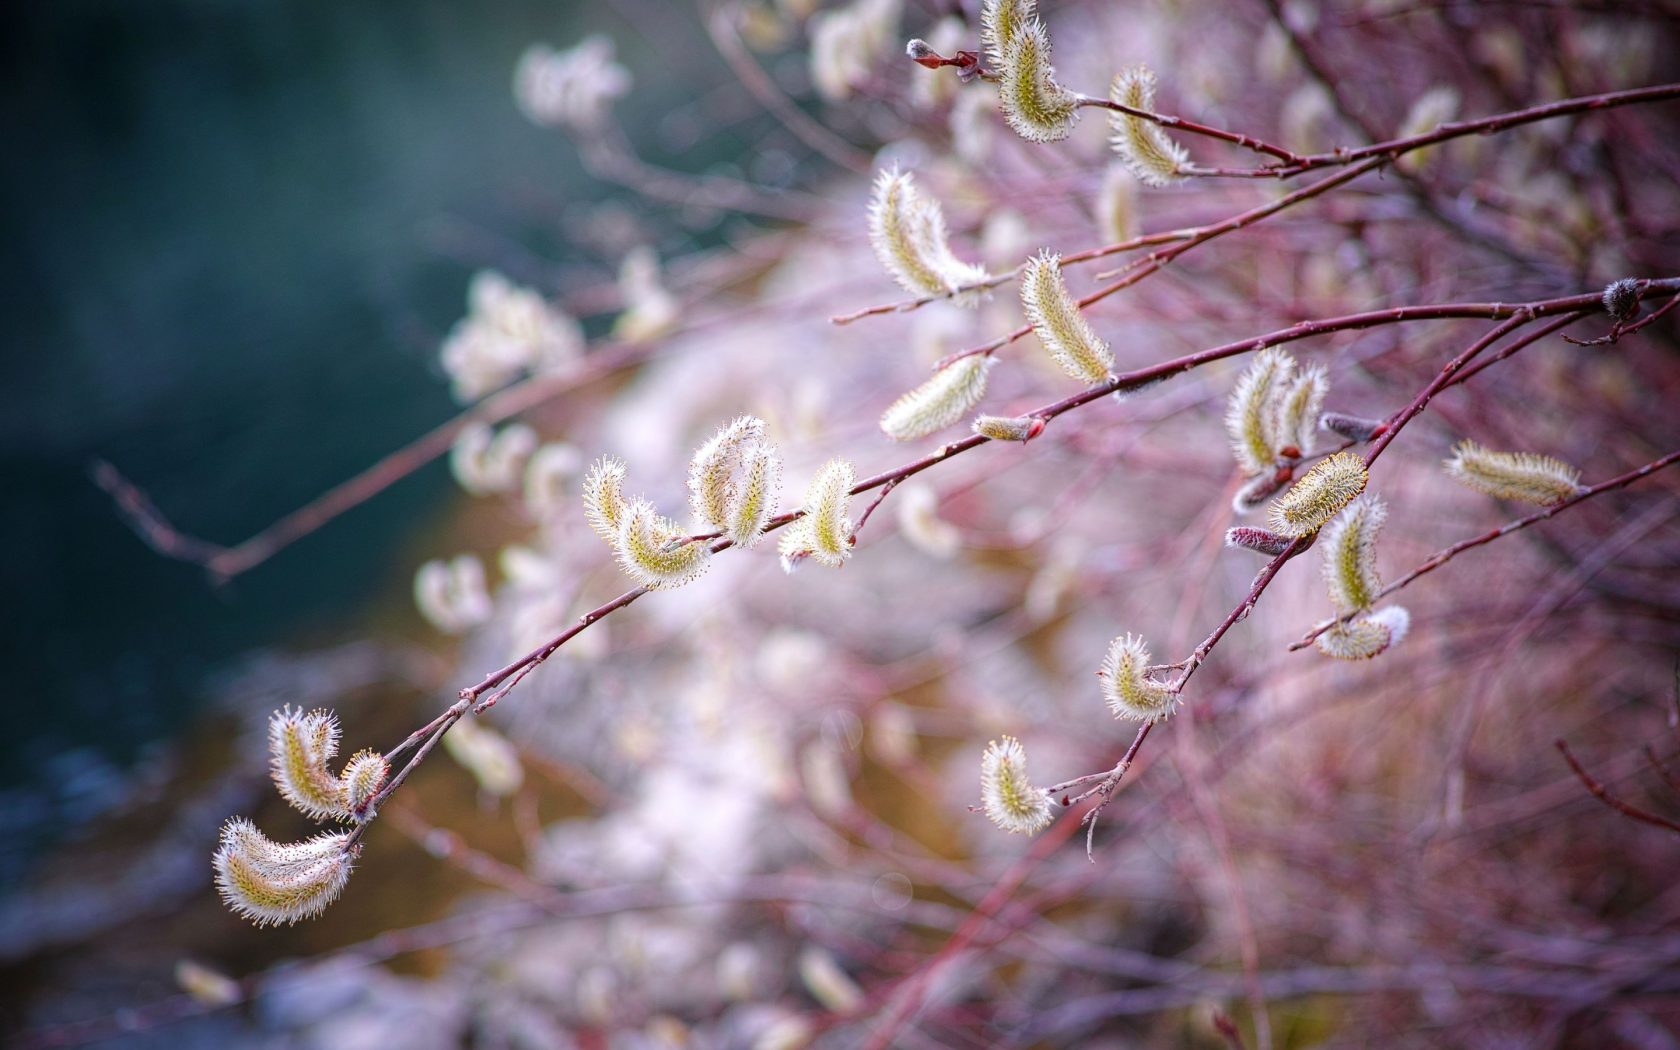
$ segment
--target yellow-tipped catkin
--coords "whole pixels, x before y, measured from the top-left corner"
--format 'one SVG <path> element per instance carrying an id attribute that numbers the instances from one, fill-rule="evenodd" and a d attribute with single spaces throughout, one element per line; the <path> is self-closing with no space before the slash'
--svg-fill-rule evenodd
<path id="1" fill-rule="evenodd" d="M 915 295 L 925 296 L 947 294 L 965 285 L 985 280 L 988 275 L 983 267 L 962 262 L 952 254 L 940 203 L 920 197 L 912 175 L 895 167 L 877 173 L 868 215 L 869 239 L 878 260 L 900 286 Z M 979 304 L 979 293 L 971 291 L 953 297 L 958 305 L 971 306 Z"/>
<path id="2" fill-rule="evenodd" d="M 988 355 L 971 355 L 960 359 L 940 370 L 925 383 L 900 397 L 882 416 L 879 424 L 882 431 L 893 440 L 911 440 L 926 436 L 957 423 L 985 395 L 988 373 L 996 361 Z"/>
<path id="3" fill-rule="evenodd" d="M 375 815 L 372 808 L 375 797 L 384 784 L 389 772 L 389 765 L 382 755 L 372 750 L 365 750 L 353 756 L 348 762 L 340 778 L 341 787 L 348 815 L 359 822 L 365 822 Z"/>
<path id="4" fill-rule="evenodd" d="M 605 457 L 590 468 L 582 486 L 586 517 L 592 529 L 599 535 L 609 540 L 615 539 L 622 525 L 625 509 L 623 491 L 626 469 L 624 462 L 614 457 Z"/>
<path id="5" fill-rule="evenodd" d="M 1579 470 L 1560 460 L 1539 454 L 1492 451 L 1467 440 L 1455 445 L 1453 457 L 1445 462 L 1446 473 L 1454 479 L 1479 491 L 1498 498 L 1515 499 L 1545 505 L 1558 503 L 1580 492 Z"/>
<path id="6" fill-rule="evenodd" d="M 329 711 L 317 710 L 306 713 L 286 706 L 272 715 L 269 727 L 271 773 L 282 797 L 305 815 L 317 820 L 342 819 L 349 816 L 343 783 L 328 770 L 328 762 L 336 755 L 339 738 L 337 719 Z"/>
<path id="7" fill-rule="evenodd" d="M 981 11 L 981 38 L 988 70 L 995 72 L 1000 70 L 1005 66 L 1004 49 L 1018 28 L 1037 20 L 1036 0 L 982 0 Z"/>
<path id="8" fill-rule="evenodd" d="M 1045 249 L 1028 260 L 1020 278 L 1020 291 L 1024 313 L 1041 343 L 1066 374 L 1079 381 L 1092 385 L 1106 381 L 1114 365 L 1114 358 L 1108 344 L 1097 337 L 1066 288 L 1061 272 L 1059 255 Z"/>
<path id="9" fill-rule="evenodd" d="M 1371 494 L 1363 494 L 1352 501 L 1324 528 L 1319 540 L 1323 551 L 1322 571 L 1332 603 L 1339 613 L 1362 611 L 1373 605 L 1381 588 L 1381 581 L 1376 568 L 1375 542 L 1387 516 L 1387 503 Z"/>
<path id="10" fill-rule="evenodd" d="M 745 451 L 727 507 L 727 517 L 723 529 L 725 536 L 738 547 L 749 550 L 762 538 L 764 525 L 775 511 L 781 480 L 781 460 L 772 446 L 758 443 Z"/>
<path id="11" fill-rule="evenodd" d="M 351 871 L 353 858 L 348 842 L 351 832 L 322 834 L 298 844 L 277 844 L 266 838 L 248 820 L 234 819 L 224 827 L 219 848 L 214 857 L 216 884 L 225 903 L 239 914 L 261 925 L 289 923 L 318 915 L 339 895 Z"/>
<path id="12" fill-rule="evenodd" d="M 677 544 L 673 542 L 686 535 L 676 523 L 660 515 L 656 507 L 639 497 L 625 505 L 622 523 L 613 545 L 620 567 L 641 585 L 654 589 L 672 589 L 691 582 L 704 573 L 710 565 L 711 548 L 703 541 Z"/>
<path id="13" fill-rule="evenodd" d="M 1110 111 L 1111 144 L 1121 159 L 1139 180 L 1151 186 L 1164 187 L 1182 179 L 1188 164 L 1188 156 L 1185 150 L 1171 139 L 1159 124 L 1120 111 Z M 1113 103 L 1153 113 L 1156 77 L 1147 67 L 1140 65 L 1120 71 L 1111 82 L 1110 98 Z"/>
<path id="14" fill-rule="evenodd" d="M 973 420 L 971 428 L 974 433 L 996 441 L 1016 441 L 1025 442 L 1041 433 L 1045 425 L 1045 419 L 1035 416 L 1005 417 L 982 415 Z"/>
<path id="15" fill-rule="evenodd" d="M 1170 716 L 1176 707 L 1177 695 L 1168 687 L 1150 678 L 1146 671 L 1150 661 L 1150 653 L 1143 638 L 1129 634 L 1117 638 L 1112 642 L 1099 674 L 1102 680 L 1102 691 L 1116 717 L 1153 723 Z"/>
<path id="16" fill-rule="evenodd" d="M 835 459 L 828 462 L 810 483 L 804 498 L 804 514 L 787 528 L 778 546 L 785 568 L 789 571 L 807 556 L 828 567 L 840 567 L 850 557 L 852 524 L 847 516 L 850 500 L 850 491 L 856 484 L 856 469 L 849 460 Z"/>
<path id="17" fill-rule="evenodd" d="M 1255 477 L 1272 470 L 1279 462 L 1279 402 L 1288 389 L 1294 374 L 1295 362 L 1290 354 L 1274 347 L 1261 350 L 1239 378 L 1228 402 L 1225 424 L 1235 459 L 1245 475 Z"/>
<path id="18" fill-rule="evenodd" d="M 1401 641 L 1409 630 L 1410 614 L 1404 607 L 1389 606 L 1370 614 L 1330 628 L 1318 636 L 1315 643 L 1320 652 L 1333 658 L 1345 660 L 1359 660 L 1372 658 L 1388 650 Z"/>
<path id="19" fill-rule="evenodd" d="M 1304 536 L 1315 532 L 1363 491 L 1368 478 L 1366 466 L 1361 458 L 1353 453 L 1343 452 L 1328 457 L 1317 464 L 1288 491 L 1271 505 L 1267 523 L 1273 532 L 1289 536 Z"/>
<path id="20" fill-rule="evenodd" d="M 1002 61 L 996 69 L 1000 75 L 999 98 L 1006 121 L 1017 134 L 1030 142 L 1045 143 L 1059 141 L 1070 135 L 1078 117 L 1078 97 L 1055 81 L 1048 35 L 1042 24 L 1032 19 L 1015 28 L 1003 49 Z"/>
<path id="21" fill-rule="evenodd" d="M 992 741 L 983 755 L 981 785 L 983 807 L 986 814 L 997 826 L 1008 832 L 1031 834 L 1050 823 L 1052 816 L 1051 801 L 1046 791 L 1032 785 L 1026 774 L 1024 750 L 1016 738 L 1006 736 L 1000 741 Z"/>

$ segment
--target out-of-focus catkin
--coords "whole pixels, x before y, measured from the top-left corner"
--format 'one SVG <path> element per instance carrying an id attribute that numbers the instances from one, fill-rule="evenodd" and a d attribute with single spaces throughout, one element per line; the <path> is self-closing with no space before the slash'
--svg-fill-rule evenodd
<path id="1" fill-rule="evenodd" d="M 996 361 L 987 355 L 970 355 L 948 365 L 920 386 L 900 397 L 882 416 L 879 424 L 882 431 L 895 440 L 911 440 L 929 435 L 956 423 L 985 396 L 988 373 Z"/>
<path id="2" fill-rule="evenodd" d="M 1444 463 L 1446 473 L 1457 481 L 1486 494 L 1499 498 L 1516 499 L 1543 505 L 1557 504 L 1581 491 L 1578 469 L 1553 457 L 1524 452 L 1506 452 L 1490 450 L 1466 439 L 1455 446 L 1453 456 Z"/>

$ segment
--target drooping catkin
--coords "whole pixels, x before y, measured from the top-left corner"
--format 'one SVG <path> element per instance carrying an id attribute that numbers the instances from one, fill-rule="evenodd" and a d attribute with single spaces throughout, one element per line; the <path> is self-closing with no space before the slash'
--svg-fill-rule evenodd
<path id="1" fill-rule="evenodd" d="M 1117 111 L 1110 111 L 1111 143 L 1117 154 L 1139 180 L 1153 187 L 1164 187 L 1182 179 L 1188 164 L 1188 153 L 1169 137 L 1160 125 L 1140 117 Z M 1122 70 L 1111 82 L 1110 97 L 1112 103 L 1154 113 L 1155 74 L 1146 67 L 1139 65 Z"/>
<path id="2" fill-rule="evenodd" d="M 960 261 L 950 250 L 942 208 L 937 201 L 923 198 L 917 190 L 913 175 L 893 167 L 877 173 L 868 214 L 869 241 L 880 263 L 903 289 L 920 297 L 954 292 L 960 287 L 987 279 L 985 268 Z M 977 291 L 969 291 L 952 297 L 958 305 L 976 306 L 981 298 Z"/>
<path id="3" fill-rule="evenodd" d="M 1078 97 L 1055 81 L 1048 32 L 1034 17 L 1015 28 L 1003 47 L 1002 62 L 996 67 L 1000 75 L 999 98 L 1006 121 L 1017 134 L 1030 142 L 1047 143 L 1062 140 L 1071 134 L 1078 117 Z"/>
<path id="4" fill-rule="evenodd" d="M 1239 378 L 1228 402 L 1225 425 L 1234 456 L 1245 476 L 1256 477 L 1274 468 L 1279 460 L 1278 396 L 1287 389 L 1294 374 L 1295 362 L 1290 354 L 1276 348 L 1265 348 L 1260 351 Z"/>
<path id="5" fill-rule="evenodd" d="M 1114 357 L 1107 343 L 1098 338 L 1069 293 L 1061 274 L 1059 255 L 1045 248 L 1028 260 L 1020 278 L 1020 292 L 1024 313 L 1041 343 L 1068 376 L 1090 385 L 1106 381 L 1114 365 Z"/>
<path id="6" fill-rule="evenodd" d="M 592 529 L 599 535 L 609 540 L 616 538 L 622 524 L 625 507 L 623 488 L 626 472 L 626 463 L 615 457 L 605 457 L 590 467 L 583 484 L 583 495 L 586 517 Z"/>
<path id="7" fill-rule="evenodd" d="M 1444 463 L 1446 473 L 1457 481 L 1486 494 L 1499 498 L 1514 499 L 1545 505 L 1558 503 L 1578 493 L 1580 472 L 1572 466 L 1555 458 L 1539 454 L 1493 451 L 1466 440 L 1454 446 L 1454 455 Z"/>
<path id="8" fill-rule="evenodd" d="M 1018 441 L 1025 442 L 1041 433 L 1045 425 L 1045 419 L 1035 416 L 1005 417 L 982 415 L 973 420 L 971 428 L 974 433 L 996 441 Z"/>
<path id="9" fill-rule="evenodd" d="M 1170 716 L 1175 709 L 1178 697 L 1169 687 L 1150 678 L 1147 672 L 1150 656 L 1144 638 L 1127 634 L 1113 640 L 1099 674 L 1102 690 L 1112 711 L 1117 717 L 1153 723 Z"/>
<path id="10" fill-rule="evenodd" d="M 1292 537 L 1313 534 L 1363 491 L 1368 477 L 1366 466 L 1361 458 L 1349 452 L 1342 452 L 1328 457 L 1317 464 L 1287 492 L 1272 503 L 1267 521 L 1272 531 Z"/>
<path id="11" fill-rule="evenodd" d="M 621 568 L 641 585 L 653 589 L 672 589 L 691 582 L 705 572 L 710 563 L 711 549 L 704 541 L 676 543 L 685 533 L 676 523 L 662 516 L 654 505 L 638 497 L 625 505 L 619 530 L 613 542 L 613 547 Z"/>
<path id="12" fill-rule="evenodd" d="M 326 710 L 305 711 L 287 706 L 270 716 L 269 739 L 271 775 L 282 797 L 305 815 L 317 820 L 339 819 L 348 815 L 343 783 L 331 773 L 327 765 L 337 752 L 340 733 L 336 717 Z"/>
<path id="13" fill-rule="evenodd" d="M 1333 658 L 1345 660 L 1362 660 L 1377 656 L 1398 644 L 1407 634 L 1410 624 L 1410 613 L 1402 606 L 1388 606 L 1370 614 L 1330 628 L 1319 635 L 1315 643 L 1320 652 Z"/>
<path id="14" fill-rule="evenodd" d="M 1051 801 L 1047 792 L 1032 785 L 1026 773 L 1026 755 L 1018 740 L 1005 735 L 1001 741 L 992 741 L 982 756 L 981 792 L 984 812 L 997 826 L 1008 832 L 1031 834 L 1050 823 L 1052 816 Z"/>
<path id="15" fill-rule="evenodd" d="M 239 914 L 260 926 L 294 922 L 320 914 L 340 893 L 352 870 L 352 850 L 347 846 L 351 832 L 324 833 L 297 844 L 279 844 L 268 839 L 250 822 L 238 817 L 223 827 L 220 845 L 213 859 L 217 887 L 225 903 Z"/>
<path id="16" fill-rule="evenodd" d="M 829 461 L 813 479 L 807 489 L 803 503 L 804 514 L 787 528 L 778 546 L 785 570 L 790 571 L 807 556 L 828 567 L 841 567 L 850 556 L 852 524 L 847 516 L 851 490 L 856 484 L 856 469 L 849 460 L 835 459 Z"/>
<path id="17" fill-rule="evenodd" d="M 1381 581 L 1377 571 L 1375 545 L 1377 537 L 1387 517 L 1387 503 L 1368 492 L 1354 499 L 1324 527 L 1320 540 L 1323 551 L 1322 571 L 1332 603 L 1339 613 L 1362 611 L 1373 605 L 1381 588 Z"/>
<path id="18" fill-rule="evenodd" d="M 996 360 L 987 355 L 970 355 L 948 365 L 920 386 L 898 398 L 881 417 L 879 424 L 882 431 L 893 440 L 911 440 L 929 435 L 956 423 L 984 397 L 989 372 Z"/>

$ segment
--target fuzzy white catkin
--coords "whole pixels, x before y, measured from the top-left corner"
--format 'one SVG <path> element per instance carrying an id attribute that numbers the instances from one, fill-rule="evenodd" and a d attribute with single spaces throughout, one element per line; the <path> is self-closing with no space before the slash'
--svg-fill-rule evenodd
<path id="1" fill-rule="evenodd" d="M 540 446 L 527 461 L 523 482 L 523 495 L 525 508 L 530 515 L 539 521 L 550 521 L 564 508 L 567 499 L 566 486 L 583 468 L 583 455 L 577 447 L 569 443 L 553 442 Z"/>
<path id="2" fill-rule="evenodd" d="M 443 345 L 439 356 L 444 371 L 450 376 L 454 395 L 461 403 L 470 403 L 516 379 L 528 371 L 549 371 L 569 365 L 581 355 L 584 345 L 583 330 L 573 318 L 548 304 L 538 292 L 516 285 L 495 271 L 480 271 L 469 286 L 467 316 L 457 323 Z"/>
<path id="3" fill-rule="evenodd" d="M 1454 455 L 1444 464 L 1447 475 L 1474 489 L 1497 498 L 1516 499 L 1543 505 L 1559 503 L 1581 491 L 1579 471 L 1569 464 L 1555 458 L 1532 453 L 1494 451 L 1467 440 L 1454 447 Z"/>
<path id="4" fill-rule="evenodd" d="M 1083 316 L 1078 305 L 1068 292 L 1061 274 L 1059 255 L 1046 249 L 1028 260 L 1020 278 L 1020 292 L 1024 313 L 1041 343 L 1064 372 L 1072 378 L 1091 385 L 1106 381 L 1114 365 L 1114 358 L 1108 344 L 1100 339 Z"/>
<path id="5" fill-rule="evenodd" d="M 591 467 L 584 480 L 583 495 L 586 519 L 596 533 L 609 541 L 616 537 L 623 520 L 625 504 L 623 485 L 626 475 L 626 464 L 615 457 L 605 457 Z"/>
<path id="6" fill-rule="evenodd" d="M 484 792 L 495 797 L 506 797 L 517 791 L 524 781 L 524 775 L 517 748 L 502 735 L 472 719 L 463 719 L 456 722 L 443 737 L 443 745 L 454 760 L 473 775 Z"/>
<path id="7" fill-rule="evenodd" d="M 676 523 L 660 515 L 656 507 L 639 497 L 625 506 L 618 532 L 613 541 L 613 548 L 621 569 L 643 586 L 657 590 L 680 587 L 695 580 L 709 568 L 711 552 L 709 545 L 702 541 L 676 543 L 685 534 Z"/>
<path id="8" fill-rule="evenodd" d="M 866 82 L 875 60 L 891 50 L 897 31 L 902 5 L 901 0 L 858 0 L 848 6 L 819 13 L 809 20 L 811 81 L 825 101 L 836 102 L 849 98 L 857 86 Z"/>
<path id="9" fill-rule="evenodd" d="M 988 375 L 996 360 L 988 355 L 971 355 L 956 361 L 937 372 L 925 383 L 900 397 L 881 417 L 879 424 L 882 431 L 895 440 L 911 440 L 929 435 L 957 423 L 985 396 Z"/>
<path id="10" fill-rule="evenodd" d="M 1270 471 L 1278 462 L 1277 406 L 1280 393 L 1286 390 L 1293 376 L 1295 360 L 1287 352 L 1274 348 L 1265 348 L 1260 351 L 1239 378 L 1228 401 L 1225 425 L 1233 453 L 1242 472 L 1250 478 Z"/>
<path id="11" fill-rule="evenodd" d="M 1005 47 L 1018 29 L 1037 20 L 1037 0 L 981 0 L 981 36 L 986 67 L 994 71 L 1002 69 L 1005 64 Z"/>
<path id="12" fill-rule="evenodd" d="M 463 553 L 450 561 L 434 560 L 425 563 L 417 570 L 414 585 L 416 605 L 424 617 L 438 630 L 451 634 L 459 634 L 488 621 L 493 611 L 486 585 L 483 565 L 475 555 Z"/>
<path id="13" fill-rule="evenodd" d="M 1403 606 L 1389 606 L 1369 614 L 1335 626 L 1319 635 L 1315 644 L 1320 652 L 1335 659 L 1352 660 L 1369 659 L 1381 654 L 1400 642 L 1408 632 L 1410 624 L 1410 614 Z"/>
<path id="14" fill-rule="evenodd" d="M 1323 528 L 1319 542 L 1323 552 L 1322 572 L 1332 603 L 1340 614 L 1368 609 L 1374 603 L 1381 588 L 1381 581 L 1377 572 L 1375 543 L 1388 513 L 1387 503 L 1367 492 L 1354 499 Z"/>
<path id="15" fill-rule="evenodd" d="M 525 424 L 514 423 L 495 433 L 486 423 L 472 423 L 462 428 L 453 444 L 450 455 L 451 471 L 464 490 L 475 495 L 509 492 L 519 487 L 528 459 L 537 448 L 539 440 L 534 430 Z"/>
<path id="16" fill-rule="evenodd" d="M 1098 192 L 1095 207 L 1100 237 L 1108 244 L 1117 244 L 1138 237 L 1138 215 L 1137 180 L 1124 163 L 1117 161 L 1106 167 Z"/>
<path id="17" fill-rule="evenodd" d="M 1314 533 L 1363 491 L 1369 477 L 1364 461 L 1352 452 L 1341 452 L 1328 457 L 1316 464 L 1282 496 L 1273 501 L 1268 513 L 1268 524 L 1271 530 L 1281 535 L 1299 537 Z"/>
<path id="18" fill-rule="evenodd" d="M 1181 180 L 1188 165 L 1188 153 L 1170 138 L 1161 126 L 1151 121 L 1119 111 L 1110 111 L 1111 143 L 1116 153 L 1138 180 L 1155 187 L 1164 187 Z M 1122 70 L 1111 82 L 1110 99 L 1116 104 L 1154 113 L 1155 74 L 1146 67 L 1139 65 Z"/>
<path id="19" fill-rule="evenodd" d="M 1152 723 L 1169 717 L 1175 710 L 1178 697 L 1171 689 L 1149 677 L 1146 669 L 1149 665 L 1150 653 L 1143 638 L 1128 634 L 1114 639 L 1099 673 L 1103 693 L 1116 717 Z"/>
<path id="20" fill-rule="evenodd" d="M 324 833 L 298 844 L 274 844 L 246 819 L 233 819 L 224 826 L 220 845 L 213 859 L 217 887 L 225 903 L 237 913 L 260 926 L 291 923 L 320 914 L 340 894 L 350 874 L 353 858 L 347 846 L 351 832 Z"/>
<path id="21" fill-rule="evenodd" d="M 849 460 L 835 459 L 827 463 L 808 486 L 803 503 L 804 514 L 785 529 L 778 547 L 785 569 L 791 572 L 801 559 L 808 557 L 826 566 L 839 568 L 850 557 L 852 524 L 847 516 L 850 500 L 850 491 L 856 484 L 856 469 Z"/>
<path id="22" fill-rule="evenodd" d="M 981 794 L 984 812 L 997 826 L 1008 832 L 1031 834 L 1049 824 L 1052 818 L 1051 801 L 1046 791 L 1033 786 L 1026 773 L 1026 755 L 1018 740 L 1006 736 L 1000 741 L 992 741 L 982 756 Z"/>
<path id="23" fill-rule="evenodd" d="M 988 278 L 984 268 L 957 260 L 949 247 L 944 215 L 939 202 L 921 197 L 912 174 L 893 167 L 877 173 L 868 214 L 869 240 L 877 258 L 902 289 L 920 296 L 942 295 Z M 964 306 L 978 305 L 979 295 L 972 291 L 955 295 L 952 301 Z"/>
<path id="24" fill-rule="evenodd" d="M 558 52 L 543 43 L 530 47 L 519 60 L 514 77 L 514 95 L 520 109 L 533 123 L 583 132 L 593 131 L 605 123 L 612 100 L 627 93 L 633 83 L 629 70 L 613 61 L 615 48 L 612 38 L 598 34 L 589 36 L 569 50 Z"/>
<path id="25" fill-rule="evenodd" d="M 337 752 L 340 732 L 336 718 L 327 710 L 295 711 L 288 706 L 273 713 L 269 726 L 270 772 L 278 790 L 285 800 L 305 815 L 316 820 L 336 819 L 347 815 L 343 785 L 327 766 Z"/>
<path id="26" fill-rule="evenodd" d="M 1314 451 L 1319 418 L 1330 387 L 1327 371 L 1322 364 L 1312 364 L 1296 375 L 1284 389 L 1278 403 L 1274 438 L 1279 444 L 1278 452 L 1281 457 L 1285 449 L 1294 448 L 1296 458 L 1308 456 Z"/>
<path id="27" fill-rule="evenodd" d="M 1051 47 L 1047 31 L 1035 18 L 1015 28 L 1003 48 L 1002 61 L 998 66 L 1000 104 L 1007 122 L 1018 135 L 1030 142 L 1045 143 L 1060 141 L 1071 134 L 1078 117 L 1078 97 L 1056 82 L 1051 61 Z"/>
<path id="28" fill-rule="evenodd" d="M 659 256 L 649 245 L 639 245 L 628 252 L 622 261 L 617 282 L 624 309 L 615 320 L 612 331 L 614 336 L 622 341 L 634 343 L 656 339 L 674 329 L 679 319 L 679 303 L 662 283 Z"/>

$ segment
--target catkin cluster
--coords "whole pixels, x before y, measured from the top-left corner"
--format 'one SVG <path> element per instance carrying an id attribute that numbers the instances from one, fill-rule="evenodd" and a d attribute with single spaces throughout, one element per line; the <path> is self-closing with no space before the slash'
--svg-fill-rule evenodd
<path id="1" fill-rule="evenodd" d="M 1026 140 L 1041 143 L 1060 141 L 1070 135 L 1077 120 L 1078 96 L 1056 83 L 1048 33 L 1038 18 L 1036 0 L 985 0 L 981 9 L 982 40 L 989 65 L 998 78 L 1000 105 L 1009 126 Z"/>
<path id="2" fill-rule="evenodd" d="M 351 832 L 325 832 L 300 843 L 287 844 L 271 842 L 250 821 L 237 817 L 223 828 L 220 845 L 213 859 L 217 886 L 225 902 L 238 913 L 262 925 L 294 922 L 318 914 L 339 895 L 349 875 L 356 851 Z M 338 748 L 340 732 L 336 718 L 328 711 L 305 712 L 287 707 L 272 714 L 269 729 L 271 775 L 283 799 L 316 821 L 337 820 L 364 823 L 373 818 L 375 804 L 390 772 L 386 757 L 370 750 L 357 753 L 336 776 L 328 767 Z"/>
<path id="3" fill-rule="evenodd" d="M 1325 368 L 1316 364 L 1299 371 L 1294 356 L 1280 349 L 1262 349 L 1241 376 L 1228 401 L 1225 424 L 1231 447 L 1242 473 L 1255 480 L 1238 493 L 1233 505 L 1240 514 L 1253 510 L 1289 478 L 1278 468 L 1289 467 L 1312 452 L 1319 416 L 1330 385 Z"/>

